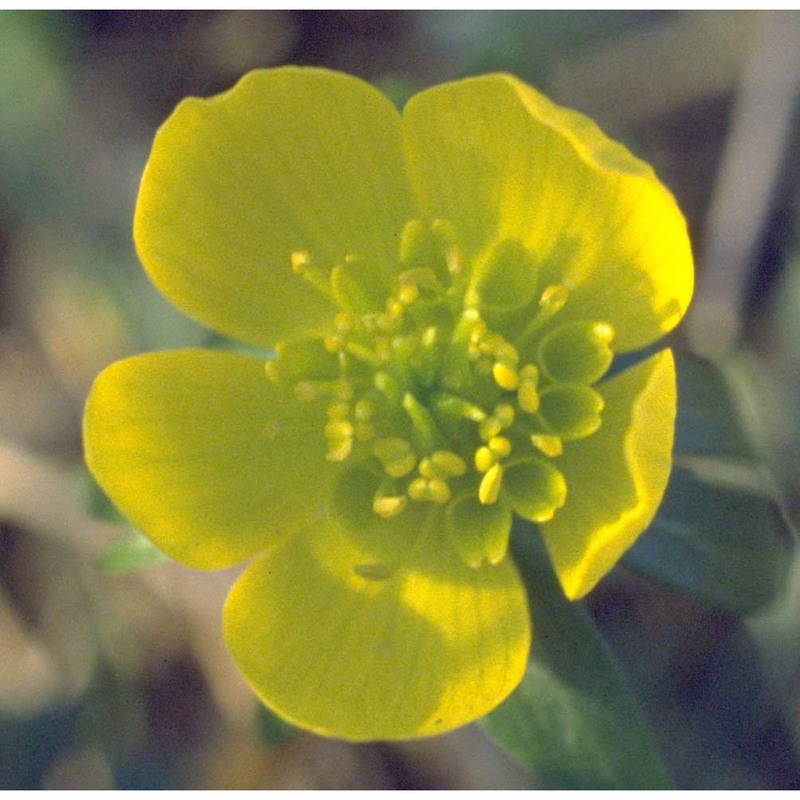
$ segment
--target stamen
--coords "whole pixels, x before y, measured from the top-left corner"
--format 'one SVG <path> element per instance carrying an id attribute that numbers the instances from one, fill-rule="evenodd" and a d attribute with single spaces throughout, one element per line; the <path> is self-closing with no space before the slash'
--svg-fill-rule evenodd
<path id="1" fill-rule="evenodd" d="M 437 441 L 442 438 L 440 433 L 432 416 L 426 407 L 418 401 L 416 397 L 410 392 L 406 392 L 402 401 L 402 406 L 411 420 L 415 430 L 420 437 L 423 451 L 432 449 Z"/>
<path id="2" fill-rule="evenodd" d="M 529 344 L 534 335 L 556 314 L 563 308 L 569 298 L 569 291 L 566 286 L 559 284 L 553 284 L 545 288 L 539 300 L 539 310 L 528 323 L 524 330 L 516 339 L 517 348 L 522 349 Z"/>
<path id="3" fill-rule="evenodd" d="M 457 423 L 460 419 L 464 419 L 479 423 L 486 419 L 487 415 L 485 411 L 476 405 L 456 395 L 445 392 L 438 392 L 431 397 L 431 404 L 436 414 L 453 423 Z"/>
<path id="4" fill-rule="evenodd" d="M 470 562 L 498 562 L 505 552 L 512 509 L 534 521 L 548 520 L 565 501 L 566 481 L 550 459 L 560 457 L 567 441 L 590 435 L 599 425 L 603 396 L 591 387 L 608 367 L 613 329 L 604 322 L 565 321 L 554 325 L 550 322 L 568 300 L 569 290 L 559 283 L 537 289 L 537 257 L 514 239 L 501 245 L 483 263 L 467 265 L 454 229 L 448 222 L 411 220 L 404 227 L 399 244 L 399 264 L 374 264 L 359 256 L 347 255 L 330 270 L 317 268 L 306 251 L 291 253 L 292 269 L 339 306 L 325 334 L 290 340 L 276 347 L 277 357 L 265 366 L 270 379 L 292 388 L 304 402 L 321 401 L 327 418 L 323 428 L 329 461 L 344 462 L 356 449 L 366 479 L 349 487 L 356 500 L 386 521 L 402 513 L 412 501 L 447 506 L 448 517 L 457 505 L 461 516 L 481 518 L 467 538 L 459 541 Z M 367 577 L 378 577 L 384 566 L 366 564 L 355 569 Z"/>
<path id="5" fill-rule="evenodd" d="M 337 354 L 341 352 L 345 345 L 345 338 L 340 332 L 326 336 L 323 341 L 325 349 L 332 354 Z"/>
<path id="6" fill-rule="evenodd" d="M 328 406 L 327 411 L 327 415 L 329 419 L 345 419 L 349 413 L 349 405 L 345 402 L 339 401 L 341 402 L 335 402 Z"/>
<path id="7" fill-rule="evenodd" d="M 442 285 L 433 269 L 426 267 L 419 267 L 407 270 L 401 273 L 398 278 L 402 288 L 409 287 L 413 287 L 418 293 L 419 289 L 424 289 L 439 294 L 443 294 L 446 288 Z"/>
<path id="8" fill-rule="evenodd" d="M 290 259 L 292 271 L 301 277 L 322 294 L 327 297 L 331 297 L 331 288 L 328 274 L 322 270 L 312 265 L 311 259 L 308 251 L 296 251 L 291 254 Z"/>
<path id="9" fill-rule="evenodd" d="M 532 434 L 530 438 L 532 445 L 549 457 L 556 457 L 562 454 L 563 450 L 562 440 L 558 436 L 550 434 Z"/>
<path id="10" fill-rule="evenodd" d="M 428 488 L 428 480 L 422 477 L 420 477 L 411 481 L 407 489 L 408 496 L 413 500 L 419 502 L 423 502 L 429 499 Z"/>
<path id="11" fill-rule="evenodd" d="M 387 397 L 392 405 L 399 406 L 403 400 L 403 391 L 395 377 L 386 371 L 378 371 L 373 376 L 373 383 L 374 387 Z"/>
<path id="12" fill-rule="evenodd" d="M 497 385 L 502 389 L 509 391 L 513 391 L 519 386 L 519 376 L 513 366 L 503 361 L 496 361 L 492 368 L 492 375 Z"/>
<path id="13" fill-rule="evenodd" d="M 515 417 L 514 407 L 509 404 L 499 404 L 494 408 L 493 415 L 500 423 L 503 429 L 507 429 L 513 424 Z"/>
<path id="14" fill-rule="evenodd" d="M 328 451 L 326 455 L 327 460 L 339 462 L 345 460 L 351 453 L 353 444 L 354 428 L 352 424 L 349 420 L 340 418 L 331 418 L 326 424 L 324 430 L 325 437 L 328 441 Z"/>
<path id="15" fill-rule="evenodd" d="M 506 457 L 510 455 L 512 448 L 510 440 L 506 437 L 500 436 L 496 436 L 491 438 L 487 444 L 489 449 L 495 457 L 498 460 Z"/>
<path id="16" fill-rule="evenodd" d="M 334 327 L 341 333 L 348 333 L 354 328 L 355 321 L 352 315 L 348 312 L 342 311 L 337 314 L 334 319 Z"/>
<path id="17" fill-rule="evenodd" d="M 416 300 L 419 295 L 419 290 L 417 285 L 411 283 L 401 284 L 398 294 L 398 299 L 403 305 L 408 306 L 412 304 Z"/>
<path id="18" fill-rule="evenodd" d="M 431 478 L 428 482 L 428 490 L 431 501 L 440 504 L 445 504 L 451 499 L 451 492 L 448 484 L 443 479 L 437 478 Z"/>
<path id="19" fill-rule="evenodd" d="M 377 439 L 372 446 L 373 453 L 381 462 L 387 475 L 394 478 L 404 477 L 413 470 L 417 462 L 411 443 L 405 439 L 397 437 Z"/>
<path id="20" fill-rule="evenodd" d="M 375 413 L 375 407 L 373 402 L 367 397 L 362 397 L 356 402 L 353 413 L 356 420 L 361 421 L 368 421 L 372 419 Z"/>
<path id="21" fill-rule="evenodd" d="M 496 457 L 489 447 L 483 446 L 475 450 L 474 461 L 475 468 L 478 472 L 485 473 L 497 463 Z"/>
<path id="22" fill-rule="evenodd" d="M 449 477 L 458 477 L 464 475 L 467 468 L 463 459 L 454 452 L 446 450 L 440 450 L 431 454 L 430 459 L 434 467 L 442 475 Z"/>
<path id="23" fill-rule="evenodd" d="M 503 475 L 503 471 L 500 464 L 494 464 L 484 475 L 479 486 L 478 494 L 478 498 L 481 504 L 488 505 L 496 502 L 499 496 Z"/>
<path id="24" fill-rule="evenodd" d="M 329 448 L 326 454 L 326 459 L 335 462 L 341 462 L 347 459 L 352 451 L 353 441 L 352 437 L 335 441 L 329 441 Z"/>
<path id="25" fill-rule="evenodd" d="M 538 391 L 538 371 L 535 366 L 530 364 L 524 366 L 520 372 L 520 381 L 517 393 L 517 401 L 521 410 L 527 413 L 532 414 L 538 411 L 540 404 L 540 399 Z"/>
<path id="26" fill-rule="evenodd" d="M 362 362 L 374 367 L 379 367 L 383 365 L 383 360 L 379 355 L 368 348 L 358 343 L 350 341 L 346 343 L 344 350 L 347 354 L 352 356 Z"/>
<path id="27" fill-rule="evenodd" d="M 324 429 L 326 437 L 333 440 L 352 437 L 354 430 L 352 423 L 345 419 L 334 418 L 329 420 Z"/>
<path id="28" fill-rule="evenodd" d="M 478 431 L 480 437 L 484 442 L 488 442 L 492 438 L 498 435 L 503 429 L 503 423 L 495 416 L 489 416 L 482 421 L 479 426 Z"/>
<path id="29" fill-rule="evenodd" d="M 407 504 L 407 497 L 403 496 L 388 496 L 382 497 L 376 496 L 373 501 L 373 511 L 378 515 L 386 519 L 399 515 L 405 508 Z"/>
<path id="30" fill-rule="evenodd" d="M 437 478 L 432 478 L 418 477 L 409 484 L 407 491 L 410 498 L 418 502 L 433 502 L 439 504 L 445 504 L 450 500 L 451 496 L 450 488 L 444 480 Z"/>

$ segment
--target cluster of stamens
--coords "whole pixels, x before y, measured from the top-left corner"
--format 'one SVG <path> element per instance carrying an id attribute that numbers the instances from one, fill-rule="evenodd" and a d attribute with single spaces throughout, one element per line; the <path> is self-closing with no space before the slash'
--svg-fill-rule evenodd
<path id="1" fill-rule="evenodd" d="M 352 255 L 331 270 L 319 269 L 307 253 L 293 254 L 292 269 L 329 297 L 337 307 L 328 335 L 285 342 L 267 368 L 273 379 L 291 384 L 300 401 L 325 403 L 327 418 L 324 428 L 328 460 L 366 467 L 376 476 L 377 488 L 371 500 L 374 513 L 383 518 L 395 517 L 411 503 L 449 504 L 472 496 L 482 507 L 504 502 L 534 521 L 548 520 L 565 501 L 566 483 L 554 462 L 568 441 L 590 435 L 599 427 L 602 398 L 592 386 L 609 367 L 613 330 L 606 323 L 551 323 L 568 299 L 568 288 L 556 283 L 537 290 L 535 257 L 515 240 L 502 242 L 481 267 L 469 269 L 452 227 L 439 220 L 428 227 L 415 220 L 408 223 L 400 240 L 399 269 L 392 272 Z M 506 299 L 502 282 L 514 275 L 523 288 Z"/>

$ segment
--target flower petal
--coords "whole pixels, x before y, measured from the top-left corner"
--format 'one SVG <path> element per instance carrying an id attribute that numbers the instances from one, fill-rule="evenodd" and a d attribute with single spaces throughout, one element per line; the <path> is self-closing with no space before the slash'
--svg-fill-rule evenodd
<path id="1" fill-rule="evenodd" d="M 141 355 L 115 363 L 97 377 L 87 402 L 84 421 L 84 441 L 87 463 L 98 482 L 130 520 L 170 557 L 195 568 L 217 568 L 231 565 L 259 551 L 274 538 L 307 523 L 314 516 L 331 483 L 331 468 L 325 460 L 324 421 L 311 409 L 280 392 L 265 374 L 263 362 L 225 351 L 185 350 Z"/>
<path id="2" fill-rule="evenodd" d="M 365 554 L 329 517 L 299 536 L 275 542 L 261 558 L 249 566 L 233 587 L 225 605 L 223 625 L 228 647 L 241 670 L 262 701 L 283 717 L 317 733 L 355 741 L 402 739 L 436 734 L 474 720 L 499 704 L 522 679 L 530 643 L 530 626 L 524 590 L 512 561 L 473 570 L 463 564 L 441 529 L 409 530 L 407 560 L 391 573 L 362 568 Z"/>
<path id="3" fill-rule="evenodd" d="M 665 350 L 597 386 L 605 401 L 601 428 L 590 437 L 568 446 L 558 462 L 567 482 L 567 502 L 551 521 L 541 525 L 542 534 L 566 595 L 573 599 L 583 596 L 609 571 L 651 521 L 659 505 L 669 477 L 676 408 L 675 370 L 671 351 Z"/>
<path id="4" fill-rule="evenodd" d="M 134 221 L 134 237 L 141 260 L 156 286 L 177 306 L 216 330 L 251 343 L 270 346 L 295 331 L 318 327 L 332 316 L 332 306 L 325 296 L 292 270 L 291 253 L 305 251 L 325 274 L 348 253 L 359 252 L 379 263 L 396 258 L 396 239 L 411 212 L 399 141 L 399 116 L 390 102 L 371 86 L 351 76 L 320 69 L 290 67 L 249 73 L 230 91 L 207 100 L 185 99 L 157 133 L 143 178 Z"/>
<path id="5" fill-rule="evenodd" d="M 637 349 L 653 341 L 676 325 L 690 301 L 693 283 L 693 264 L 685 222 L 673 199 L 648 166 L 606 136 L 587 117 L 557 106 L 534 89 L 507 75 L 489 75 L 434 87 L 411 98 L 403 113 L 403 135 L 409 174 L 422 209 L 429 217 L 450 219 L 463 234 L 467 249 L 474 254 L 501 238 L 517 238 L 540 259 L 540 289 L 550 284 L 565 284 L 572 294 L 558 320 L 604 319 L 617 331 L 616 347 L 622 350 Z"/>

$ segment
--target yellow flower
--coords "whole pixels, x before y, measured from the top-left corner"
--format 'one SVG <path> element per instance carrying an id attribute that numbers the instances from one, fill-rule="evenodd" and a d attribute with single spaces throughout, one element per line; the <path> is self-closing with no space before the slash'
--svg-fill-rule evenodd
<path id="1" fill-rule="evenodd" d="M 250 73 L 223 96 L 183 101 L 158 133 L 144 174 L 133 227 L 138 252 L 154 284 L 181 309 L 219 332 L 277 353 L 266 365 L 251 356 L 202 349 L 146 354 L 113 364 L 98 377 L 86 405 L 85 446 L 89 468 L 121 510 L 169 556 L 192 567 L 214 569 L 254 558 L 230 592 L 224 611 L 224 633 L 234 659 L 260 698 L 285 718 L 320 733 L 355 740 L 406 738 L 440 733 L 489 712 L 515 688 L 524 673 L 531 635 L 524 588 L 507 548 L 512 512 L 538 524 L 567 597 L 578 598 L 590 590 L 645 528 L 657 510 L 669 473 L 676 401 L 673 360 L 667 349 L 612 377 L 605 377 L 613 356 L 650 345 L 678 323 L 691 297 L 693 270 L 684 219 L 653 171 L 579 114 L 561 108 L 506 74 L 467 79 L 422 91 L 400 113 L 378 91 L 353 77 L 320 69 L 283 68 Z"/>

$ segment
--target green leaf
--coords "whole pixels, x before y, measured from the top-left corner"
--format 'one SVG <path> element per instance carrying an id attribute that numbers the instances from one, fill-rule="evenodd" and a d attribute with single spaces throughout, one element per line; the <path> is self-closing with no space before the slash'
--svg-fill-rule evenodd
<path id="1" fill-rule="evenodd" d="M 522 524 L 512 536 L 513 553 L 528 590 L 534 632 L 533 647 L 527 671 L 519 687 L 500 707 L 480 721 L 484 730 L 511 756 L 538 776 L 546 788 L 639 789 L 670 788 L 670 781 L 655 747 L 653 737 L 614 658 L 582 604 L 566 600 L 535 528 Z"/>
<path id="2" fill-rule="evenodd" d="M 105 522 L 123 524 L 127 522 L 126 518 L 122 515 L 104 491 L 86 468 L 80 468 L 77 474 L 77 485 L 83 505 L 91 516 Z"/>
<path id="3" fill-rule="evenodd" d="M 674 350 L 678 389 L 678 411 L 676 425 L 675 452 L 681 454 L 705 455 L 738 459 L 754 462 L 756 457 L 748 436 L 742 425 L 728 385 L 721 371 L 710 361 L 688 352 Z"/>
<path id="4" fill-rule="evenodd" d="M 622 560 L 627 566 L 712 605 L 742 615 L 752 613 L 773 601 L 785 586 L 793 545 L 791 534 L 774 499 L 754 490 L 714 484 L 688 470 L 675 467 L 663 501 L 652 525 Z"/>
<path id="5" fill-rule="evenodd" d="M 741 615 L 749 614 L 773 602 L 784 587 L 794 545 L 793 537 L 760 465 L 741 421 L 723 373 L 713 362 L 685 352 L 677 352 L 678 406 L 673 471 L 664 498 L 653 523 L 622 560 L 625 565 L 657 581 L 664 583 L 708 604 Z"/>
<path id="6" fill-rule="evenodd" d="M 158 564 L 166 562 L 168 558 L 140 533 L 134 531 L 126 536 L 110 544 L 98 557 L 95 561 L 95 567 L 102 572 L 113 574 L 119 574 L 149 568 Z"/>
<path id="7" fill-rule="evenodd" d="M 256 708 L 255 726 L 258 737 L 265 745 L 276 747 L 294 738 L 300 730 L 280 717 L 259 702 Z"/>

